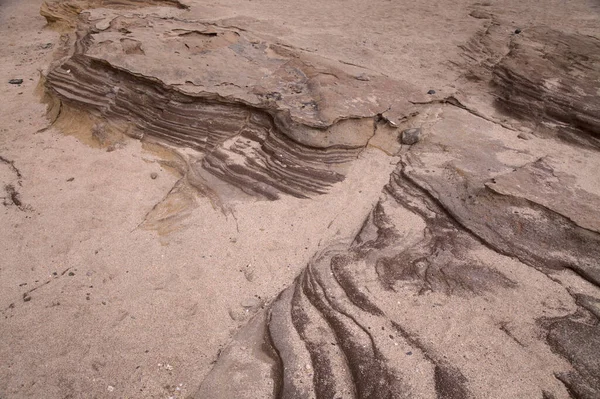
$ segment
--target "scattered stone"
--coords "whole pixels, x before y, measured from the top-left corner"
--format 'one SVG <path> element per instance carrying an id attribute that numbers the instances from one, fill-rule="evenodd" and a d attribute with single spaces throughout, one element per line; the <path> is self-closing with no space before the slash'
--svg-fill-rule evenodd
<path id="1" fill-rule="evenodd" d="M 421 133 L 421 129 L 419 128 L 410 128 L 412 129 L 407 129 L 402 132 L 401 137 L 401 143 L 407 145 L 412 145 L 417 143 L 420 139 Z"/>
<path id="2" fill-rule="evenodd" d="M 370 77 L 366 74 L 365 73 L 361 73 L 355 77 L 357 80 L 364 81 L 370 81 Z"/>
<path id="3" fill-rule="evenodd" d="M 73 276 L 76 274 L 74 272 L 70 272 L 69 271 L 68 276 Z"/>
<path id="4" fill-rule="evenodd" d="M 469 15 L 474 18 L 479 19 L 492 19 L 492 15 L 489 13 L 479 10 L 473 10 Z"/>
<path id="5" fill-rule="evenodd" d="M 43 49 L 48 49 L 52 47 L 54 45 L 51 43 L 44 43 L 46 44 L 42 44 L 40 47 Z"/>
<path id="6" fill-rule="evenodd" d="M 150 175 L 151 179 L 153 179 L 153 180 L 157 178 L 158 176 L 159 175 L 155 172 L 152 172 Z"/>
<path id="7" fill-rule="evenodd" d="M 115 388 L 113 386 L 109 385 L 107 388 L 108 393 L 109 392 L 113 392 Z"/>
<path id="8" fill-rule="evenodd" d="M 259 299 L 255 297 L 251 297 L 243 300 L 240 303 L 241 306 L 246 309 L 256 310 L 257 309 L 262 305 L 262 301 Z"/>
<path id="9" fill-rule="evenodd" d="M 517 137 L 524 140 L 529 140 L 533 139 L 534 136 L 529 133 L 524 132 L 520 132 Z"/>
<path id="10" fill-rule="evenodd" d="M 228 313 L 232 320 L 239 322 L 244 321 L 249 317 L 249 313 L 247 310 L 237 309 L 229 309 Z"/>
<path id="11" fill-rule="evenodd" d="M 23 83 L 23 79 L 10 79 L 8 83 L 10 84 L 17 85 L 21 85 Z"/>
<path id="12" fill-rule="evenodd" d="M 112 19 L 108 18 L 97 23 L 95 26 L 99 31 L 103 31 L 109 28 L 112 21 Z"/>
<path id="13" fill-rule="evenodd" d="M 26 302 L 30 301 L 32 299 L 31 296 L 30 297 L 28 293 L 24 293 L 23 296 L 23 301 Z"/>
<path id="14" fill-rule="evenodd" d="M 243 270 L 244 275 L 247 281 L 251 282 L 254 281 L 255 277 L 255 274 L 254 269 L 251 264 L 250 262 Z"/>
<path id="15" fill-rule="evenodd" d="M 74 181 L 74 177 L 70 177 L 72 178 L 67 179 L 67 182 L 71 182 Z"/>
<path id="16" fill-rule="evenodd" d="M 427 94 L 432 95 L 436 93 L 436 91 L 432 89 L 428 91 Z"/>
<path id="17" fill-rule="evenodd" d="M 515 34 L 519 34 L 523 31 L 522 30 L 518 28 L 514 31 Z"/>

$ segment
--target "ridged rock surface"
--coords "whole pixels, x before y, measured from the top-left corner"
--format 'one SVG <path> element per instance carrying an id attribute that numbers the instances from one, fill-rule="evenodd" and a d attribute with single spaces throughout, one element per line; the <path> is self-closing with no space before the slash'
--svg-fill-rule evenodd
<path id="1" fill-rule="evenodd" d="M 467 76 L 469 80 L 482 80 L 490 83 L 489 87 L 476 86 L 476 90 L 492 93 L 500 112 L 523 122 L 525 126 L 541 135 L 552 135 L 576 144 L 598 148 L 600 144 L 600 67 L 600 39 L 590 35 L 562 32 L 546 26 L 536 26 L 510 31 L 507 22 L 483 11 L 472 11 L 471 16 L 484 20 L 484 27 L 470 40 L 462 46 L 466 60 Z"/>
<path id="2" fill-rule="evenodd" d="M 535 27 L 515 36 L 510 45 L 510 52 L 495 66 L 493 81 L 498 87 L 499 101 L 503 107 L 512 114 L 557 131 L 558 135 L 570 140 L 600 147 L 600 40 L 593 37 L 563 33 L 546 27 Z"/>

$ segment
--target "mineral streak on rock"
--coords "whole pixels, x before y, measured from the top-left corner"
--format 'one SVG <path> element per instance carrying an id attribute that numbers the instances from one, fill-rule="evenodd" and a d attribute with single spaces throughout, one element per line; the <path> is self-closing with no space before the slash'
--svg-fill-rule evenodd
<path id="1" fill-rule="evenodd" d="M 414 108 L 401 94 L 410 92 L 406 85 L 376 75 L 368 82 L 362 81 L 316 57 L 309 57 L 234 29 L 153 16 L 110 16 L 100 31 L 88 21 L 101 19 L 93 14 L 78 32 L 73 54 L 53 67 L 47 76 L 46 86 L 50 94 L 67 106 L 86 110 L 111 125 L 128 125 L 128 133 L 137 137 L 159 139 L 204 153 L 201 165 L 204 170 L 252 194 L 274 199 L 281 193 L 302 197 L 323 193 L 333 184 L 344 179 L 344 166 L 357 157 L 374 134 L 376 116 L 392 109 L 400 116 Z"/>

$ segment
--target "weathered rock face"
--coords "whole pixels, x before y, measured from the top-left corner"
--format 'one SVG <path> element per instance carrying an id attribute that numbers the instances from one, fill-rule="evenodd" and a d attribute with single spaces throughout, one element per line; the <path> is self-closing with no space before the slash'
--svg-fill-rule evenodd
<path id="1" fill-rule="evenodd" d="M 170 6 L 183 9 L 188 7 L 184 3 L 178 0 L 71 0 L 67 1 L 55 0 L 49 0 L 42 3 L 40 10 L 41 15 L 45 17 L 49 24 L 54 24 L 64 28 L 75 28 L 77 24 L 77 18 L 82 11 L 101 7 L 107 7 L 127 9 L 131 9 L 142 6 Z"/>
<path id="2" fill-rule="evenodd" d="M 548 125 L 556 130 L 559 136 L 573 141 L 600 147 L 600 94 L 600 40 L 589 36 L 565 34 L 548 28 L 536 27 L 523 32 L 512 39 L 509 52 L 494 68 L 493 82 L 498 88 L 500 105 L 510 113 L 520 118 L 530 120 L 535 124 Z"/>
<path id="3" fill-rule="evenodd" d="M 351 245 L 331 247 L 315 257 L 295 282 L 274 301 L 262 323 L 263 345 L 278 356 L 249 361 L 240 345 L 250 352 L 258 348 L 249 344 L 251 330 L 241 330 L 231 348 L 220 358 L 218 372 L 210 373 L 196 397 L 203 398 L 227 397 L 213 389 L 260 365 L 272 377 L 249 384 L 235 385 L 243 397 L 252 397 L 252 392 L 263 392 L 265 397 L 455 398 L 568 397 L 589 398 L 599 396 L 598 341 L 598 299 L 582 293 L 600 286 L 600 238 L 597 221 L 580 217 L 600 205 L 600 196 L 572 191 L 567 203 L 563 189 L 571 177 L 564 170 L 568 153 L 527 163 L 535 154 L 519 152 L 519 139 L 501 143 L 493 140 L 494 133 L 475 138 L 474 133 L 483 127 L 494 131 L 493 125 L 451 108 L 444 111 L 444 119 L 461 123 L 441 122 L 431 129 L 428 146 L 416 147 L 404 156 L 380 200 Z M 588 281 L 581 284 L 567 283 L 564 269 L 571 269 Z M 464 345 L 477 355 L 465 358 Z M 487 153 L 473 151 L 486 142 Z M 503 381 L 497 381 L 499 370 L 505 376 Z M 475 125 L 469 131 L 462 123 Z"/>
<path id="4" fill-rule="evenodd" d="M 462 48 L 470 70 L 466 77 L 490 82 L 492 87 L 480 89 L 491 91 L 497 99 L 496 104 L 502 112 L 520 120 L 528 127 L 542 134 L 550 134 L 572 142 L 598 148 L 600 144 L 600 67 L 600 39 L 591 36 L 564 33 L 544 26 L 531 27 L 517 33 L 508 29 L 500 19 L 488 14 L 475 12 L 475 17 L 486 19 L 485 28 Z"/>
<path id="5" fill-rule="evenodd" d="M 77 36 L 74 53 L 54 67 L 47 75 L 47 88 L 52 95 L 66 105 L 88 111 L 112 126 L 126 125 L 125 132 L 136 137 L 159 139 L 203 153 L 202 166 L 204 170 L 253 194 L 275 199 L 281 192 L 301 197 L 325 192 L 329 186 L 344 179 L 343 166 L 357 156 L 374 134 L 378 118 L 393 108 L 396 116 L 409 114 L 414 107 L 400 93 L 409 93 L 409 87 L 380 76 L 364 81 L 315 57 L 308 57 L 237 30 L 161 17 L 105 15 L 101 21 L 93 14 Z"/>

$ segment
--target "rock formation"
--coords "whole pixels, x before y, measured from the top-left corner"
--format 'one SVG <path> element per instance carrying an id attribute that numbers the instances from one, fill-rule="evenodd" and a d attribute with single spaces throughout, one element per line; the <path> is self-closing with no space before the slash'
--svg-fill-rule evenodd
<path id="1" fill-rule="evenodd" d="M 104 16 L 99 22 L 94 15 L 82 19 L 83 28 L 77 31 L 73 53 L 53 67 L 46 76 L 48 92 L 63 106 L 86 110 L 103 123 L 116 127 L 125 126 L 127 134 L 140 138 L 156 139 L 198 151 L 201 155 L 203 170 L 239 187 L 248 193 L 274 199 L 281 193 L 302 197 L 325 192 L 328 187 L 344 178 L 344 165 L 357 157 L 374 135 L 377 121 L 390 114 L 397 118 L 407 117 L 415 108 L 407 99 L 413 88 L 379 75 L 365 81 L 316 57 L 310 57 L 235 29 L 175 19 L 164 16 Z M 203 66 L 201 74 L 196 67 L 200 62 Z M 170 63 L 161 61 L 166 56 Z"/>

